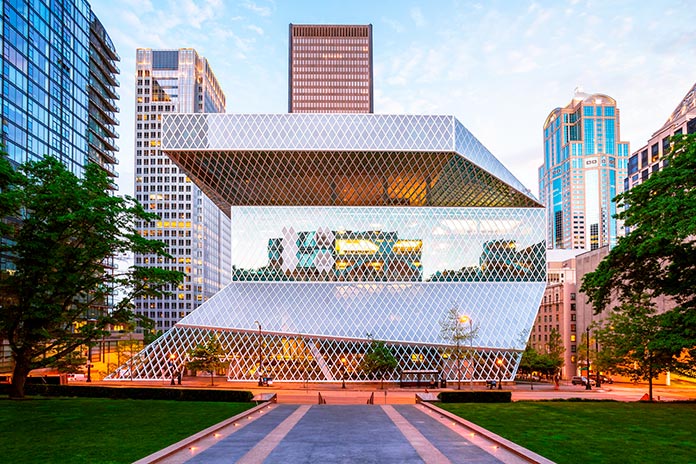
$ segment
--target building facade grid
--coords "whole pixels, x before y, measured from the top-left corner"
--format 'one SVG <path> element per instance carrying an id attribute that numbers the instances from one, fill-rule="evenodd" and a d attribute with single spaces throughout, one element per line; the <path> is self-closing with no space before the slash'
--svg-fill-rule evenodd
<path id="1" fill-rule="evenodd" d="M 141 266 L 157 266 L 185 273 L 183 284 L 170 289 L 171 294 L 153 298 L 138 298 L 135 302 L 135 312 L 154 321 L 156 330 L 165 331 L 210 298 L 230 280 L 230 255 L 227 247 L 230 231 L 229 218 L 161 151 L 162 115 L 170 113 L 208 113 L 225 111 L 225 97 L 206 59 L 199 56 L 194 49 L 163 50 L 137 49 L 136 71 L 135 158 L 135 194 L 146 210 L 159 214 L 160 220 L 139 223 L 138 232 L 143 236 L 164 241 L 172 258 L 135 254 L 135 264 Z"/>

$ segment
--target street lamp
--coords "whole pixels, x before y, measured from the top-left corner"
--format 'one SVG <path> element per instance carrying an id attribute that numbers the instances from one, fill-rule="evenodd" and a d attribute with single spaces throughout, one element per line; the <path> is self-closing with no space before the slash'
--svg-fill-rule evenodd
<path id="1" fill-rule="evenodd" d="M 587 364 L 586 389 L 587 390 L 591 390 L 590 379 L 590 329 L 588 325 L 586 328 L 586 336 L 587 360 L 586 358 Z"/>
<path id="2" fill-rule="evenodd" d="M 498 384 L 498 389 L 502 391 L 502 373 L 503 359 L 499 357 L 496 361 L 496 363 L 498 367 L 498 374 L 499 379 Z"/>
<path id="3" fill-rule="evenodd" d="M 345 357 L 343 357 L 341 358 L 342 370 L 342 387 L 340 388 L 345 389 L 346 387 L 345 381 L 346 377 L 346 363 L 347 361 Z"/>
<path id="4" fill-rule="evenodd" d="M 260 323 L 257 319 L 253 322 L 258 325 L 258 370 L 259 380 L 258 382 L 259 386 L 262 386 L 262 379 L 261 375 L 262 363 L 262 349 L 261 342 L 262 332 L 262 328 Z"/>
<path id="5" fill-rule="evenodd" d="M 470 385 L 470 389 L 473 390 L 473 378 L 474 374 L 473 361 L 474 356 L 473 355 L 473 319 L 465 315 L 461 315 L 458 320 L 459 323 L 464 324 L 468 322 L 470 326 L 469 335 L 470 348 L 469 357 L 470 355 L 469 364 L 469 368 L 471 368 Z M 458 361 L 459 359 L 459 347 L 458 349 Z M 460 384 L 458 388 L 460 390 Z"/>
<path id="6" fill-rule="evenodd" d="M 170 385 L 175 385 L 175 374 L 174 361 L 176 358 L 176 354 L 172 353 L 169 358 L 169 365 L 171 377 L 171 381 Z"/>
<path id="7" fill-rule="evenodd" d="M 91 382 L 91 370 L 92 362 L 91 364 L 92 352 L 92 347 L 90 344 L 88 347 L 88 353 L 87 358 L 88 356 L 87 363 L 87 377 L 86 382 Z"/>

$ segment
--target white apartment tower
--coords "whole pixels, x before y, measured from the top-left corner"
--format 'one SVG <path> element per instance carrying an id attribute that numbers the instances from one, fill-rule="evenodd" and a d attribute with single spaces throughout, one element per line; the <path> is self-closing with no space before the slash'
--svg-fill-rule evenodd
<path id="1" fill-rule="evenodd" d="M 161 134 L 161 118 L 163 113 L 225 113 L 225 97 L 206 59 L 200 56 L 192 49 L 164 50 L 138 49 L 136 69 L 135 174 L 135 194 L 146 210 L 157 213 L 160 220 L 139 223 L 138 230 L 142 236 L 164 240 L 173 259 L 164 259 L 151 255 L 135 254 L 135 265 L 151 265 L 184 272 L 186 276 L 182 284 L 172 289 L 170 294 L 159 298 L 143 298 L 135 300 L 135 313 L 154 319 L 156 331 L 165 331 L 191 312 L 231 281 L 231 261 L 228 243 L 230 235 L 230 219 L 160 150 Z"/>

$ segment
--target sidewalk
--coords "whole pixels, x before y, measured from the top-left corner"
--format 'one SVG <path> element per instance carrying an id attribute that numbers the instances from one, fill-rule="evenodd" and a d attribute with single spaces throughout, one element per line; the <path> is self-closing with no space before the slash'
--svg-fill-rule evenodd
<path id="1" fill-rule="evenodd" d="M 229 382 L 224 378 L 216 378 L 215 385 L 211 387 L 209 377 L 185 377 L 182 381 L 182 385 L 171 386 L 169 379 L 158 381 L 107 381 L 93 382 L 92 385 L 116 386 L 143 386 L 177 388 L 205 388 L 247 390 L 254 394 L 263 393 L 278 393 L 278 402 L 290 404 L 317 404 L 319 393 L 333 404 L 365 404 L 374 392 L 374 404 L 414 404 L 415 394 L 426 390 L 435 394 L 441 391 L 451 391 L 455 389 L 400 388 L 396 385 L 385 383 L 382 390 L 379 382 L 363 383 L 346 382 L 344 390 L 341 383 L 295 383 L 275 382 L 271 387 L 260 387 L 254 382 Z M 576 398 L 624 401 L 638 401 L 648 390 L 648 385 L 621 383 L 607 384 L 587 390 L 582 386 L 575 386 L 565 382 L 556 390 L 553 385 L 544 383 L 503 385 L 503 389 L 512 391 L 512 401 L 529 400 L 543 400 Z M 696 399 L 696 385 L 685 384 L 669 386 L 653 386 L 653 397 L 662 401 L 691 400 Z M 473 390 L 485 390 L 484 385 L 474 385 Z M 471 388 L 468 384 L 462 384 L 462 391 Z"/>

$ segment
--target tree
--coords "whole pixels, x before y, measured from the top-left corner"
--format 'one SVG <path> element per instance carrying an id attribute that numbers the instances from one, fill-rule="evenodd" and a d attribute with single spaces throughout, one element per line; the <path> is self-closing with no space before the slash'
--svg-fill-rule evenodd
<path id="1" fill-rule="evenodd" d="M 383 388 L 383 382 L 385 374 L 394 370 L 397 366 L 397 361 L 391 352 L 386 346 L 385 342 L 377 340 L 371 339 L 371 343 L 368 351 L 363 358 L 360 364 L 361 369 L 370 376 L 375 375 L 381 382 L 380 388 Z"/>
<path id="2" fill-rule="evenodd" d="M 620 240 L 594 272 L 585 275 L 580 291 L 586 294 L 596 313 L 604 311 L 618 301 L 613 311 L 618 313 L 636 314 L 641 320 L 650 316 L 653 327 L 660 328 L 651 339 L 649 351 L 660 350 L 664 353 L 672 353 L 675 367 L 685 370 L 693 369 L 696 361 L 696 176 L 696 135 L 673 136 L 673 148 L 666 157 L 664 169 L 652 174 L 646 181 L 619 195 L 616 199 L 619 208 L 624 210 L 616 215 L 632 231 Z M 667 297 L 675 302 L 676 307 L 661 314 L 650 313 L 644 300 L 653 301 L 658 297 Z M 630 336 L 638 344 L 633 348 L 638 352 L 644 349 L 641 340 Z"/>
<path id="3" fill-rule="evenodd" d="M 210 373 L 211 379 L 211 386 L 214 386 L 214 372 L 223 365 L 221 358 L 224 354 L 219 341 L 214 335 L 211 335 L 205 344 L 199 344 L 187 354 L 190 360 L 186 363 L 186 368 L 195 371 L 202 371 Z"/>
<path id="4" fill-rule="evenodd" d="M 545 347 L 545 353 L 543 353 L 544 360 L 543 361 L 544 366 L 538 369 L 548 375 L 555 375 L 560 371 L 564 364 L 564 360 L 565 348 L 564 349 L 562 338 L 559 332 L 554 328 L 552 328 L 549 334 L 549 340 Z"/>
<path id="5" fill-rule="evenodd" d="M 461 389 L 461 360 L 467 358 L 472 365 L 474 353 L 470 345 L 477 335 L 478 327 L 474 327 L 470 317 L 461 315 L 457 307 L 453 306 L 445 312 L 445 314 L 440 321 L 442 339 L 451 346 L 451 358 L 455 359 L 457 364 L 457 373 L 458 389 Z M 471 379 L 473 379 L 474 373 L 473 366 L 470 364 L 471 374 Z"/>
<path id="6" fill-rule="evenodd" d="M 519 372 L 529 375 L 531 379 L 532 374 L 536 369 L 538 365 L 538 360 L 539 354 L 533 346 L 528 342 L 523 353 L 518 369 Z"/>
<path id="7" fill-rule="evenodd" d="M 649 381 L 649 399 L 653 400 L 653 379 L 672 368 L 676 363 L 680 352 L 665 347 L 659 342 L 666 328 L 661 319 L 661 315 L 657 314 L 654 306 L 646 295 L 638 295 L 628 302 L 624 303 L 606 319 L 604 327 L 596 331 L 596 336 L 601 345 L 601 350 L 598 354 L 598 362 L 611 366 L 612 371 L 629 376 L 633 381 L 642 380 Z"/>
<path id="8" fill-rule="evenodd" d="M 31 370 L 53 364 L 108 333 L 108 325 L 132 319 L 133 298 L 140 296 L 159 296 L 171 285 L 179 283 L 183 277 L 181 272 L 136 266 L 120 271 L 106 265 L 112 257 L 129 251 L 169 258 L 165 243 L 140 237 L 135 228 L 136 221 L 153 221 L 159 217 L 147 212 L 131 197 L 118 197 L 109 194 L 110 181 L 105 172 L 96 164 L 87 164 L 82 178 L 77 177 L 55 158 L 47 157 L 37 162 L 29 162 L 14 169 L 2 151 L 0 163 L 0 212 L 3 216 L 3 238 L 0 251 L 3 261 L 0 274 L 0 337 L 8 341 L 15 365 L 10 393 L 11 397 L 23 397 L 26 378 Z M 113 307 L 108 304 L 117 295 L 124 295 Z"/>

